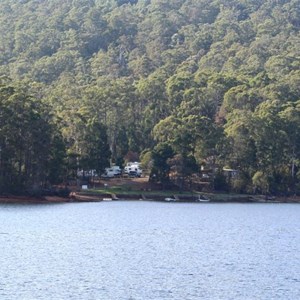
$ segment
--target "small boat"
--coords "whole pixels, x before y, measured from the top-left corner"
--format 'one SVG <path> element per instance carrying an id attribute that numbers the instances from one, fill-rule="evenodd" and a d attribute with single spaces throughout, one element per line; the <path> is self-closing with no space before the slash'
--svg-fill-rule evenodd
<path id="1" fill-rule="evenodd" d="M 197 200 L 195 201 L 198 202 L 210 202 L 210 199 L 203 195 L 199 195 Z"/>
<path id="2" fill-rule="evenodd" d="M 117 194 L 112 194 L 112 200 L 119 200 L 119 198 L 115 195 Z"/>
<path id="3" fill-rule="evenodd" d="M 177 200 L 175 198 L 167 197 L 163 200 L 169 202 L 174 202 Z"/>

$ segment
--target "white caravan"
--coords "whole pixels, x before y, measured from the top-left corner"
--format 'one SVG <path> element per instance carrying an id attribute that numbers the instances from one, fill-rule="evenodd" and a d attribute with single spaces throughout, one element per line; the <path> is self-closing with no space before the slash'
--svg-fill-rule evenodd
<path id="1" fill-rule="evenodd" d="M 105 172 L 102 176 L 102 177 L 111 178 L 121 175 L 121 170 L 119 166 L 113 166 L 109 168 L 105 168 Z"/>
<path id="2" fill-rule="evenodd" d="M 132 177 L 141 177 L 142 175 L 142 171 L 140 167 L 140 163 L 138 162 L 128 162 L 125 167 L 124 169 L 124 173 L 127 174 Z"/>

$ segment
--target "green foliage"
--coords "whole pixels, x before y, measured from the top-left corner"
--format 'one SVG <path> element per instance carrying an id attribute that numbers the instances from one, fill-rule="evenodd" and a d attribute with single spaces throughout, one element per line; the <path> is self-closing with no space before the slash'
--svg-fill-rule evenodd
<path id="1" fill-rule="evenodd" d="M 49 108 L 36 99 L 34 99 L 24 92 L 20 87 L 9 84 L 2 84 L 0 87 L 0 192 L 17 191 L 22 191 L 33 188 L 36 189 L 53 180 L 54 173 L 53 169 L 56 168 L 55 175 L 62 174 L 64 154 L 64 148 L 61 142 L 57 129 L 51 122 L 51 117 L 48 112 Z"/>
<path id="2" fill-rule="evenodd" d="M 159 182 L 165 184 L 169 182 L 169 178 L 170 166 L 167 161 L 174 156 L 174 152 L 171 146 L 166 143 L 161 143 L 156 146 L 152 152 L 153 167 L 150 175 L 150 179 L 155 182 Z"/>
<path id="3" fill-rule="evenodd" d="M 252 179 L 253 184 L 255 189 L 264 194 L 266 194 L 269 190 L 269 184 L 267 176 L 261 171 L 257 171 L 254 175 Z"/>
<path id="4" fill-rule="evenodd" d="M 111 154 L 109 147 L 107 138 L 106 127 L 94 118 L 88 120 L 85 127 L 79 140 L 79 151 L 80 155 L 79 162 L 79 166 L 85 170 L 90 170 L 94 169 L 99 173 L 97 174 L 102 174 L 105 168 L 110 166 L 109 161 Z"/>
<path id="5" fill-rule="evenodd" d="M 46 169 L 42 181 L 59 182 L 69 175 L 75 176 L 78 166 L 102 170 L 110 158 L 115 162 L 121 162 L 133 152 L 136 157 L 146 149 L 151 149 L 160 157 L 166 157 L 157 147 L 166 143 L 172 148 L 173 156 L 188 166 L 187 158 L 199 165 L 203 163 L 214 169 L 227 165 L 241 171 L 244 177 L 237 180 L 236 190 L 250 189 L 245 182 L 259 172 L 263 172 L 269 179 L 270 188 L 282 186 L 277 189 L 295 191 L 300 179 L 296 175 L 300 166 L 299 102 L 300 96 L 299 45 L 300 13 L 298 0 L 266 1 L 177 0 L 173 1 L 160 0 L 146 1 L 127 0 L 105 1 L 95 0 L 73 1 L 23 1 L 3 0 L 0 4 L 0 75 L 10 76 L 13 82 L 21 82 L 19 89 L 2 78 L 0 129 L 3 138 L 0 143 L 13 150 L 2 150 L 11 178 L 18 176 L 15 182 L 21 187 L 35 182 L 42 167 Z M 163 164 L 160 181 L 168 180 L 168 167 Z M 26 162 L 28 150 L 38 163 Z M 45 149 L 45 157 L 34 152 Z M 15 134 L 8 137 L 8 128 Z M 45 138 L 40 135 L 45 131 Z"/>

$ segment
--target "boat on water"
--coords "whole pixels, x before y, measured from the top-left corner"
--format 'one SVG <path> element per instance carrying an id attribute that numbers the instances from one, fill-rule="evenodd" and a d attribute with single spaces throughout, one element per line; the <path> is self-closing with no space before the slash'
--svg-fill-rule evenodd
<path id="1" fill-rule="evenodd" d="M 177 200 L 174 198 L 170 197 L 166 197 L 164 200 L 164 201 L 169 202 L 174 202 Z"/>
<path id="2" fill-rule="evenodd" d="M 196 198 L 196 202 L 210 202 L 210 199 L 203 195 L 199 195 L 197 199 Z"/>
<path id="3" fill-rule="evenodd" d="M 103 198 L 103 201 L 112 201 L 114 199 L 110 198 L 106 197 L 107 198 Z"/>

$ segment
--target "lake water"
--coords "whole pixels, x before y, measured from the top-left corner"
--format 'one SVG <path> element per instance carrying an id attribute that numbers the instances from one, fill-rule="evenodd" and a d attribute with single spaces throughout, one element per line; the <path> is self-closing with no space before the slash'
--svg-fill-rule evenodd
<path id="1" fill-rule="evenodd" d="M 53 205 L 0 205 L 0 299 L 99 299 L 103 300 L 172 299 L 184 300 L 201 299 L 279 299 L 290 300 L 300 299 L 300 204 L 194 204 L 147 202 L 123 202 L 78 203 Z"/>

